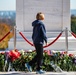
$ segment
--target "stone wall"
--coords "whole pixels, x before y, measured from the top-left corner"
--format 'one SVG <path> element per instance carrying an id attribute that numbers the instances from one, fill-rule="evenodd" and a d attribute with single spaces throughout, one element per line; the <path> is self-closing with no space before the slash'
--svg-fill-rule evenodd
<path id="1" fill-rule="evenodd" d="M 35 21 L 35 17 L 38 11 L 39 12 L 43 12 L 45 14 L 45 18 L 44 23 L 46 27 L 47 32 L 55 32 L 60 31 L 64 29 L 66 28 L 64 27 L 68 27 L 69 31 L 70 29 L 70 0 L 44 0 L 46 1 L 42 0 L 16 0 L 16 25 L 18 30 L 23 31 L 29 32 L 32 31 L 32 27 L 31 24 L 34 19 Z"/>

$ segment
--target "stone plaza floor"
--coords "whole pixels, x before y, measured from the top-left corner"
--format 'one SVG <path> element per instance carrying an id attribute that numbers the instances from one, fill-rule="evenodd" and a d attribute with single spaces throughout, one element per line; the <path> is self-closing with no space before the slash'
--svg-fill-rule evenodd
<path id="1" fill-rule="evenodd" d="M 44 74 L 36 74 L 36 72 L 20 72 L 12 71 L 10 72 L 0 72 L 0 75 L 76 75 L 76 72 L 64 72 L 60 73 L 56 72 L 47 72 Z"/>

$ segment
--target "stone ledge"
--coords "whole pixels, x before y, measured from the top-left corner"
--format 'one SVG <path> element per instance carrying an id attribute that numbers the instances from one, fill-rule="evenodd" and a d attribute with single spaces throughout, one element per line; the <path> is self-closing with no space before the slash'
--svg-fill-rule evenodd
<path id="1" fill-rule="evenodd" d="M 0 75 L 41 75 L 39 74 L 36 74 L 36 72 L 22 72 L 12 71 L 10 72 L 0 72 Z M 45 74 L 41 74 L 42 75 L 76 75 L 76 72 L 64 72 L 60 73 L 56 72 L 46 72 Z"/>

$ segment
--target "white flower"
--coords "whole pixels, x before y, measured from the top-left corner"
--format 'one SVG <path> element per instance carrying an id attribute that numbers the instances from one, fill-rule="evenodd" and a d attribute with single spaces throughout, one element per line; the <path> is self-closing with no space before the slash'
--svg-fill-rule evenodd
<path id="1" fill-rule="evenodd" d="M 31 48 L 29 51 L 28 49 L 28 52 L 32 52 Z"/>
<path id="2" fill-rule="evenodd" d="M 76 54 L 74 57 L 76 58 Z"/>
<path id="3" fill-rule="evenodd" d="M 66 60 L 64 60 L 64 63 L 66 63 Z"/>
<path id="4" fill-rule="evenodd" d="M 30 59 L 32 56 L 29 56 Z"/>
<path id="5" fill-rule="evenodd" d="M 52 53 L 56 53 L 56 51 L 52 50 Z"/>
<path id="6" fill-rule="evenodd" d="M 23 48 L 21 51 L 20 49 L 20 52 L 23 56 L 25 51 L 24 52 Z"/>

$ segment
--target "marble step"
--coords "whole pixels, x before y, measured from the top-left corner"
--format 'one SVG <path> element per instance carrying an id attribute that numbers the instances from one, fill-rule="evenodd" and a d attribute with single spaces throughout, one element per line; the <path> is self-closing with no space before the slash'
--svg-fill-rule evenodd
<path id="1" fill-rule="evenodd" d="M 48 50 L 53 50 L 62 51 L 66 51 L 66 44 L 65 37 L 60 37 L 59 39 L 50 46 L 43 49 L 47 50 L 50 49 Z M 23 39 L 19 38 L 17 38 L 16 44 L 16 48 L 19 49 L 29 50 L 30 49 L 34 50 L 35 48 L 29 44 Z M 68 39 L 68 51 L 76 51 L 76 38 L 72 37 L 74 36 L 69 36 Z M 11 39 L 8 44 L 9 44 L 8 49 L 14 49 L 14 39 Z M 52 37 L 54 38 L 48 38 L 48 43 L 52 42 L 56 37 Z M 33 41 L 31 39 L 27 39 L 31 42 Z M 44 43 L 44 45 L 45 45 L 45 44 Z"/>

